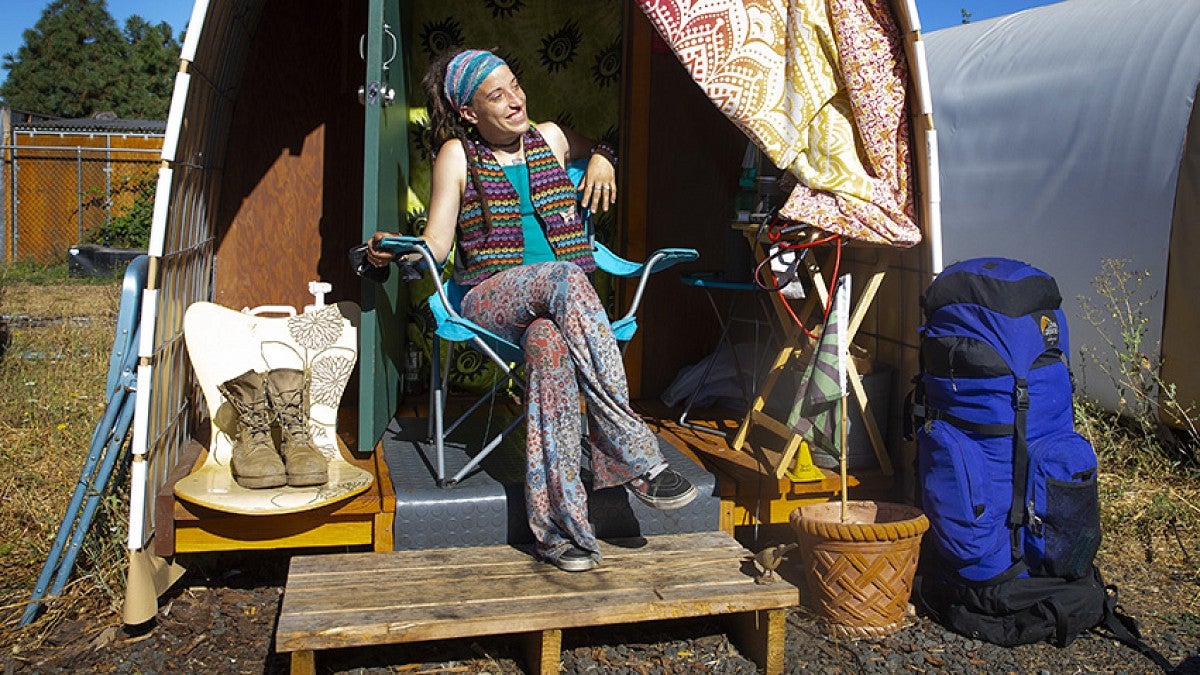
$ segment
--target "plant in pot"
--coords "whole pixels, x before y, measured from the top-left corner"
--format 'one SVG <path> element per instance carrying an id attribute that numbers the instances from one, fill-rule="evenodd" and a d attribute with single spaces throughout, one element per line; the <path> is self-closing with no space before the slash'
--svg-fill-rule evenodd
<path id="1" fill-rule="evenodd" d="M 849 500 L 847 492 L 847 414 L 848 390 L 846 385 L 847 331 L 839 324 L 849 316 L 849 275 L 843 275 L 838 281 L 835 297 L 835 309 L 830 315 L 814 356 L 814 367 L 809 369 L 809 379 L 828 376 L 836 368 L 837 380 L 820 389 L 837 394 L 823 397 L 825 422 L 838 430 L 828 435 L 836 440 L 841 474 L 840 501 L 803 506 L 791 512 L 790 524 L 797 535 L 806 584 L 805 605 L 821 619 L 832 634 L 847 637 L 870 637 L 890 634 L 901 627 L 909 603 L 922 537 L 930 523 L 921 510 L 908 505 L 870 500 Z"/>

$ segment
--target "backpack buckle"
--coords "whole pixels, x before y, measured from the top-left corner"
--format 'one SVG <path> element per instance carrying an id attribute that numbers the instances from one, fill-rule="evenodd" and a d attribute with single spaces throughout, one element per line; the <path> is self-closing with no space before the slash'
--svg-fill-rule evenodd
<path id="1" fill-rule="evenodd" d="M 1027 507 L 1028 507 L 1028 519 L 1031 532 L 1037 537 L 1043 537 L 1044 529 L 1044 522 L 1041 517 L 1037 515 L 1033 500 L 1029 500 Z"/>
<path id="2" fill-rule="evenodd" d="M 1015 386 L 1013 391 L 1014 397 L 1013 406 L 1014 410 L 1021 411 L 1029 411 L 1029 396 L 1028 387 L 1024 380 L 1019 380 Z"/>

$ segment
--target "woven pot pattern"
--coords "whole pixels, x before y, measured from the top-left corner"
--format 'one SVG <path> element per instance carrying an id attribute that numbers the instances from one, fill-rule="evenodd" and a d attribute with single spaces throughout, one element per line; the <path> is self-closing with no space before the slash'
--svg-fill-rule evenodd
<path id="1" fill-rule="evenodd" d="M 907 609 L 919 555 L 921 537 L 930 525 L 921 510 L 902 505 L 872 502 L 852 502 L 856 522 L 840 523 L 840 503 L 821 504 L 797 509 L 791 514 L 791 523 L 799 538 L 802 562 L 807 583 L 806 606 L 824 620 L 825 627 L 835 635 L 847 637 L 874 637 L 890 634 L 901 627 Z"/>

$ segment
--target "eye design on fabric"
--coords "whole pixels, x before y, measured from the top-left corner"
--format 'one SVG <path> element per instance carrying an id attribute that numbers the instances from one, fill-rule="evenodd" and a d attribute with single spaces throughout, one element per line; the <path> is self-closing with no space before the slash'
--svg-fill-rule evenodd
<path id="1" fill-rule="evenodd" d="M 465 41 L 461 25 L 454 17 L 448 17 L 440 21 L 425 24 L 420 33 L 418 39 L 422 49 L 431 60 L 446 50 L 463 45 Z"/>
<path id="2" fill-rule="evenodd" d="M 495 18 L 509 18 L 524 7 L 526 3 L 522 0 L 484 0 L 484 5 L 492 10 L 492 16 Z"/>
<path id="3" fill-rule="evenodd" d="M 568 66 L 575 57 L 582 39 L 582 32 L 578 24 L 574 21 L 570 21 L 560 29 L 542 38 L 542 47 L 538 51 L 543 66 L 552 74 Z"/>
<path id="4" fill-rule="evenodd" d="M 600 87 L 605 87 L 615 84 L 619 78 L 621 67 L 621 51 L 619 39 L 597 53 L 593 60 L 592 71 L 593 81 Z"/>
<path id="5" fill-rule="evenodd" d="M 474 376 L 479 374 L 487 363 L 486 359 L 477 351 L 473 349 L 463 349 L 456 357 L 454 365 L 458 373 L 463 376 L 468 377 Z"/>
<path id="6" fill-rule="evenodd" d="M 417 149 L 420 155 L 422 160 L 428 160 L 432 154 L 432 150 L 429 140 L 429 124 L 427 118 L 410 122 L 409 129 L 410 141 L 409 146 Z"/>

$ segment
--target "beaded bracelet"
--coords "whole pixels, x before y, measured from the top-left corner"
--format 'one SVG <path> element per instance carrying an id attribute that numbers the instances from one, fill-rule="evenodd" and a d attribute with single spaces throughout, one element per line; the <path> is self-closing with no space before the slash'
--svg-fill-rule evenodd
<path id="1" fill-rule="evenodd" d="M 612 146 L 605 142 L 599 142 L 593 146 L 590 152 L 591 155 L 599 154 L 607 159 L 612 164 L 614 168 L 617 166 L 618 161 L 615 149 Z"/>

